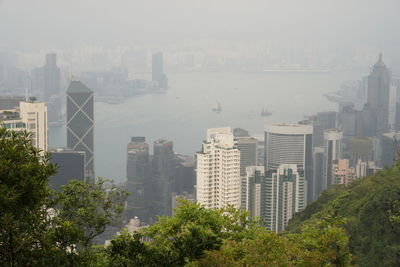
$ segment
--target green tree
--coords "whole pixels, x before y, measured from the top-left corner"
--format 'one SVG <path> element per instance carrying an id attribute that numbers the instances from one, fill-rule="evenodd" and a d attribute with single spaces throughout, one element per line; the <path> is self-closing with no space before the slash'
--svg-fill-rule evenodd
<path id="1" fill-rule="evenodd" d="M 63 232 L 57 233 L 60 238 L 60 242 L 67 248 L 71 249 L 67 244 L 77 246 L 83 249 L 89 248 L 93 239 L 105 231 L 107 225 L 119 223 L 124 210 L 124 205 L 127 195 L 126 191 L 122 190 L 114 184 L 104 179 L 100 178 L 96 183 L 86 183 L 83 181 L 72 180 L 68 185 L 63 186 L 60 192 L 55 193 L 56 213 L 54 219 L 59 225 L 59 231 L 67 231 L 69 234 Z M 68 238 L 62 240 L 62 235 Z"/>
<path id="2" fill-rule="evenodd" d="M 50 192 L 47 185 L 49 177 L 55 174 L 56 170 L 55 166 L 48 163 L 49 159 L 49 154 L 41 152 L 32 145 L 30 134 L 23 132 L 19 132 L 9 131 L 4 128 L 0 128 L 0 266 L 24 266 L 35 265 L 40 261 L 41 255 L 46 254 L 46 250 L 51 246 L 47 237 L 46 233 L 49 223 L 49 218 L 47 212 L 48 199 Z"/>
<path id="3" fill-rule="evenodd" d="M 201 258 L 205 251 L 210 250 L 218 250 L 225 239 L 234 240 L 240 240 L 251 233 L 257 226 L 256 222 L 248 219 L 248 213 L 229 207 L 222 209 L 207 209 L 197 204 L 183 201 L 177 210 L 175 216 L 171 217 L 160 217 L 158 222 L 141 232 L 130 238 L 124 235 L 112 240 L 108 252 L 111 258 L 112 265 L 117 266 L 117 262 L 123 266 L 138 266 L 140 262 L 142 266 L 182 266 L 193 260 Z M 144 247 L 139 241 L 142 238 L 151 239 L 151 242 L 146 242 Z M 122 261 L 125 255 L 129 255 L 131 261 Z M 129 248 L 131 252 L 130 254 L 125 250 Z"/>

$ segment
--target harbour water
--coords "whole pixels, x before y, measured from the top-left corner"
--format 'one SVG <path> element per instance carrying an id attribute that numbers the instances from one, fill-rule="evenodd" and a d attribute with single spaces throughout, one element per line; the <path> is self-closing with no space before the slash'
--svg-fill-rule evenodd
<path id="1" fill-rule="evenodd" d="M 145 136 L 149 144 L 159 138 L 168 139 L 174 141 L 174 149 L 176 153 L 192 155 L 201 148 L 201 142 L 205 137 L 207 128 L 229 126 L 233 128 L 240 127 L 249 130 L 251 134 L 262 134 L 264 125 L 268 123 L 281 122 L 294 123 L 313 113 L 320 111 L 337 110 L 337 105 L 327 100 L 323 95 L 330 92 L 337 90 L 341 83 L 348 80 L 358 80 L 364 73 L 357 71 L 349 71 L 343 72 L 334 71 L 327 73 L 177 73 L 168 75 L 170 89 L 165 93 L 143 95 L 128 99 L 119 104 L 95 103 L 95 166 L 96 176 L 112 179 L 118 182 L 126 181 L 126 148 L 131 136 Z M 49 130 L 49 142 L 51 146 L 66 146 L 65 127 L 54 127 Z M 262 117 L 260 113 L 264 107 L 274 114 L 270 116 Z M 219 101 L 222 111 L 218 114 L 211 110 L 216 107 Z"/>

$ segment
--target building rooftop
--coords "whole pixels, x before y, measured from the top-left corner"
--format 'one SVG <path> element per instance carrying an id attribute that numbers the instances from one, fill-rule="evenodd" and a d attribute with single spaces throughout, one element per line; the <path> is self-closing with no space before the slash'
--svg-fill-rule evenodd
<path id="1" fill-rule="evenodd" d="M 93 93 L 93 91 L 80 81 L 71 81 L 71 82 L 67 90 L 67 93 Z"/>

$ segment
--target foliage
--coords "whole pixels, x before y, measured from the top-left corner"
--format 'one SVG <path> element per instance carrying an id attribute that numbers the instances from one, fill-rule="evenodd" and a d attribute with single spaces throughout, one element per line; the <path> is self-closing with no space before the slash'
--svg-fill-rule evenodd
<path id="1" fill-rule="evenodd" d="M 124 205 L 124 201 L 127 196 L 126 192 L 120 189 L 113 184 L 108 183 L 108 188 L 105 183 L 109 181 L 100 178 L 96 184 L 82 182 L 73 179 L 68 185 L 62 186 L 62 191 L 55 194 L 55 201 L 57 209 L 57 214 L 54 219 L 59 223 L 59 227 L 55 233 L 60 239 L 60 243 L 64 246 L 69 243 L 80 247 L 86 249 L 91 246 L 91 242 L 93 238 L 104 232 L 107 225 L 119 222 L 123 213 Z"/>
<path id="2" fill-rule="evenodd" d="M 141 232 L 131 235 L 125 233 L 111 241 L 111 245 L 107 249 L 111 266 L 229 266 L 292 266 L 296 265 L 311 266 L 325 266 L 329 265 L 340 266 L 348 266 L 351 258 L 348 249 L 348 240 L 344 230 L 327 221 L 316 224 L 310 225 L 301 234 L 291 234 L 284 236 L 271 232 L 260 226 L 258 222 L 248 219 L 248 213 L 230 207 L 223 209 L 206 209 L 200 205 L 183 201 L 173 218 L 162 217 L 156 224 Z M 152 239 L 148 242 L 142 242 L 144 237 Z"/>
<path id="3" fill-rule="evenodd" d="M 398 163 L 397 165 L 390 169 L 386 169 L 373 176 L 357 180 L 348 186 L 336 191 L 329 191 L 333 194 L 327 202 L 325 199 L 319 199 L 312 205 L 320 207 L 313 212 L 308 208 L 303 212 L 296 215 L 290 223 L 289 228 L 292 232 L 298 232 L 304 224 L 320 220 L 325 217 L 335 215 L 346 219 L 341 225 L 345 228 L 349 236 L 349 243 L 350 251 L 354 256 L 354 263 L 361 266 L 400 266 L 400 211 L 399 207 L 400 191 L 400 167 Z"/>
<path id="4" fill-rule="evenodd" d="M 105 257 L 104 250 L 92 247 L 90 241 L 104 230 L 106 225 L 111 223 L 120 217 L 126 193 L 111 183 L 106 189 L 106 181 L 101 179 L 97 184 L 87 184 L 83 182 L 73 181 L 63 188 L 61 192 L 56 193 L 48 188 L 48 178 L 56 173 L 56 166 L 49 163 L 49 154 L 40 151 L 34 147 L 29 133 L 9 131 L 0 127 L 0 266 L 106 266 L 107 259 Z"/>
<path id="5" fill-rule="evenodd" d="M 33 146 L 29 134 L 25 132 L 12 132 L 0 127 L 0 266 L 8 266 L 33 265 L 37 263 L 37 255 L 41 255 L 46 253 L 46 248 L 50 245 L 45 233 L 48 225 L 48 219 L 46 210 L 47 204 L 47 199 L 50 193 L 47 186 L 48 178 L 56 172 L 55 166 L 48 164 L 49 155 L 41 152 Z"/>

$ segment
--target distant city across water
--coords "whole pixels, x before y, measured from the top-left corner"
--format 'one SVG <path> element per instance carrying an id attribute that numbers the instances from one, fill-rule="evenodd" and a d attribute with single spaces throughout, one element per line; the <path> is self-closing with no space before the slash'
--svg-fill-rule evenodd
<path id="1" fill-rule="evenodd" d="M 144 136 L 151 147 L 153 142 L 160 138 L 174 141 L 174 149 L 176 153 L 192 155 L 201 148 L 201 141 L 205 138 L 207 128 L 228 126 L 245 128 L 253 135 L 263 135 L 264 124 L 280 122 L 295 123 L 314 113 L 321 111 L 337 110 L 337 104 L 330 102 L 324 97 L 325 93 L 336 91 L 344 81 L 357 80 L 369 73 L 365 71 L 332 71 L 328 73 L 172 73 L 168 74 L 170 88 L 166 93 L 150 94 L 130 98 L 119 104 L 109 104 L 98 101 L 95 105 L 95 168 L 96 176 L 112 179 L 118 182 L 126 182 L 126 159 L 127 145 L 130 140 L 131 136 Z M 66 146 L 65 126 L 49 128 L 49 146 Z M 273 114 L 269 116 L 261 116 L 262 109 L 266 109 Z M 212 110 L 219 106 L 222 110 L 218 113 Z"/>

